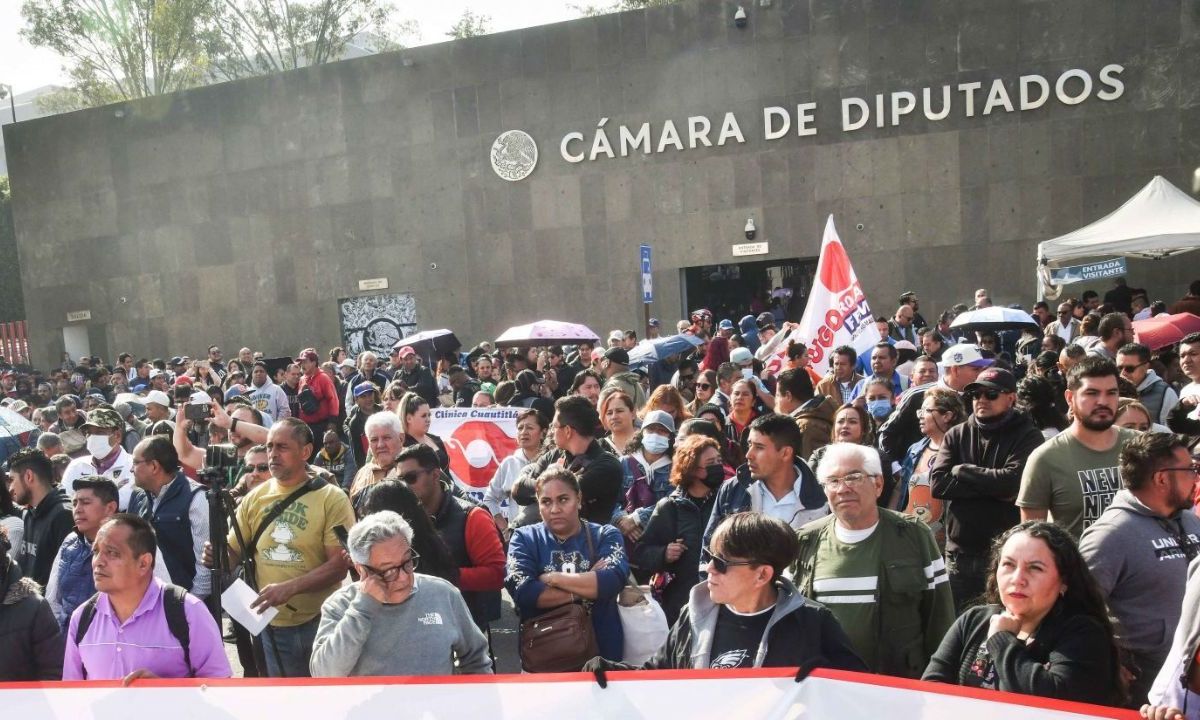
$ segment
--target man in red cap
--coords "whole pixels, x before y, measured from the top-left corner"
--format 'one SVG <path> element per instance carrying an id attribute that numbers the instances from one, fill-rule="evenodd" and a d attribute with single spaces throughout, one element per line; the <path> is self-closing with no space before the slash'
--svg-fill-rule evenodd
<path id="1" fill-rule="evenodd" d="M 306 348 L 296 355 L 295 361 L 300 367 L 302 374 L 298 394 L 299 418 L 311 428 L 314 437 L 322 438 L 330 423 L 336 423 L 339 413 L 338 393 L 329 376 L 320 371 L 320 357 L 314 348 Z M 314 443 L 313 457 L 320 446 Z"/>
<path id="2" fill-rule="evenodd" d="M 393 375 L 393 379 L 398 380 L 404 385 L 406 389 L 416 393 L 425 399 L 433 407 L 438 407 L 440 403 L 438 394 L 436 381 L 429 369 L 420 364 L 419 359 L 413 348 L 406 346 L 398 349 L 398 354 L 401 364 L 399 371 Z"/>

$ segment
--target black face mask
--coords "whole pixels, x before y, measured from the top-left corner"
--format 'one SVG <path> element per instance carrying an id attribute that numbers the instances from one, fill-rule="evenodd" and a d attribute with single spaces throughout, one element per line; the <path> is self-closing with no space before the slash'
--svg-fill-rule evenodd
<path id="1" fill-rule="evenodd" d="M 725 480 L 725 475 L 723 466 L 719 464 L 711 465 L 706 468 L 706 474 L 702 481 L 707 488 L 714 489 L 718 488 Z"/>

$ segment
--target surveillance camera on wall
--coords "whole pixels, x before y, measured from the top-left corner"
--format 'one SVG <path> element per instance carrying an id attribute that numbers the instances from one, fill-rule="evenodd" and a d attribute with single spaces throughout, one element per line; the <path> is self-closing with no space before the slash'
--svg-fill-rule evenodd
<path id="1" fill-rule="evenodd" d="M 744 229 L 746 240 L 753 240 L 756 235 L 756 227 L 753 218 L 748 218 Z"/>
<path id="2" fill-rule="evenodd" d="M 863 223 L 858 223 L 855 228 L 859 231 L 860 231 L 864 230 L 864 226 L 865 227 Z"/>
<path id="3" fill-rule="evenodd" d="M 735 26 L 738 28 L 745 28 L 747 24 L 747 15 L 743 6 L 738 6 L 735 12 L 734 17 Z"/>
<path id="4" fill-rule="evenodd" d="M 431 262 L 429 265 L 430 270 L 437 270 L 439 265 L 435 262 Z"/>

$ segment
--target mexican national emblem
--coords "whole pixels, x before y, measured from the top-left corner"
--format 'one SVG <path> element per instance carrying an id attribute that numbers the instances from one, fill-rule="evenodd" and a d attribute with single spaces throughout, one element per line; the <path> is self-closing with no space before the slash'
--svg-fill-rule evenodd
<path id="1" fill-rule="evenodd" d="M 538 150 L 533 138 L 526 132 L 519 130 L 509 130 L 498 136 L 491 148 L 491 163 L 494 170 L 499 177 L 509 181 L 523 180 L 531 174 L 537 162 Z"/>

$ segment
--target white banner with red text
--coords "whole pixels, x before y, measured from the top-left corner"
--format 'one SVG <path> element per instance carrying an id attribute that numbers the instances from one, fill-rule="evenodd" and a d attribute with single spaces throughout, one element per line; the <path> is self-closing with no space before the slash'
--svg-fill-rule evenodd
<path id="1" fill-rule="evenodd" d="M 268 718 L 339 720 L 393 720 L 398 717 L 449 720 L 584 720 L 753 719 L 757 720 L 815 718 L 845 720 L 877 720 L 881 717 L 968 720 L 1065 720 L 1092 717 L 1134 720 L 1136 712 L 1004 693 L 820 669 L 798 684 L 788 669 L 749 670 L 657 671 L 609 673 L 604 688 L 589 674 L 385 678 L 138 681 L 127 689 L 114 682 L 24 683 L 0 685 L 0 704 L 4 717 L 25 720 L 127 720 L 131 716 L 180 720 L 262 720 Z"/>
<path id="2" fill-rule="evenodd" d="M 432 411 L 429 432 L 441 438 L 445 444 L 449 460 L 450 475 L 460 488 L 476 500 L 480 500 L 502 460 L 512 454 L 517 448 L 516 416 L 526 408 L 514 407 L 489 407 L 485 408 L 437 408 Z"/>
<path id="3" fill-rule="evenodd" d="M 819 373 L 826 373 L 830 369 L 829 358 L 833 349 L 842 345 L 850 345 L 860 355 L 869 355 L 872 347 L 882 339 L 859 281 L 834 225 L 833 215 L 829 215 L 825 228 L 816 273 L 803 316 L 798 326 L 780 346 L 780 353 L 785 353 L 790 339 L 807 345 L 812 367 Z"/>

